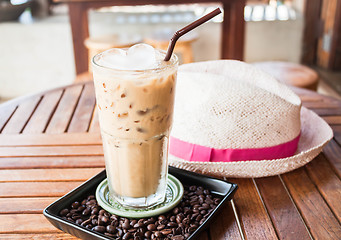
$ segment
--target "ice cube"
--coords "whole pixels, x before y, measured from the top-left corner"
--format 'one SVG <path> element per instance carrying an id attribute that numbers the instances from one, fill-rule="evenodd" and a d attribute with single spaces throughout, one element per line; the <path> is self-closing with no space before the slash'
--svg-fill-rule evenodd
<path id="1" fill-rule="evenodd" d="M 102 57 L 99 61 L 99 64 L 105 67 L 107 67 L 122 70 L 143 70 L 156 68 L 158 66 L 155 49 L 151 46 L 146 44 L 136 44 L 130 48 L 126 51 L 122 49 L 112 49 L 107 51 L 103 53 Z"/>
<path id="2" fill-rule="evenodd" d="M 157 66 L 157 62 L 155 49 L 151 46 L 147 44 L 137 44 L 133 46 L 127 51 L 127 56 L 128 56 L 131 67 L 134 70 L 140 70 L 156 68 Z"/>
<path id="3" fill-rule="evenodd" d="M 127 53 L 125 50 L 116 48 L 115 49 L 111 49 L 103 53 L 102 57 L 99 60 L 99 64 L 105 67 L 117 69 L 123 69 L 121 68 L 128 64 L 124 62 L 128 61 L 127 60 L 127 56 L 126 58 Z"/>

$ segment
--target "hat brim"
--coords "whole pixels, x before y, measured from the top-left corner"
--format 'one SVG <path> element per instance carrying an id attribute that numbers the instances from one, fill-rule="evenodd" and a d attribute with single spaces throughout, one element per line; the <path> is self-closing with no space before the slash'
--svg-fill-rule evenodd
<path id="1" fill-rule="evenodd" d="M 291 171 L 305 165 L 317 156 L 321 152 L 323 148 L 333 137 L 333 132 L 329 125 L 325 121 L 312 111 L 302 106 L 301 113 L 301 135 L 297 150 L 294 156 L 286 158 L 267 160 L 228 162 L 203 162 L 187 161 L 176 157 L 172 155 L 169 155 L 169 165 L 191 171 L 218 176 L 247 178 L 254 177 L 263 177 L 276 175 Z"/>

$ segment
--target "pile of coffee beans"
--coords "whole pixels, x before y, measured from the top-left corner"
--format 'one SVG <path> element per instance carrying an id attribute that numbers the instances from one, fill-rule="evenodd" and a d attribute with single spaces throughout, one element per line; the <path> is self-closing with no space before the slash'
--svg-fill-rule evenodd
<path id="1" fill-rule="evenodd" d="M 149 218 L 135 219 L 131 219 L 111 214 L 103 209 L 98 205 L 94 195 L 90 195 L 85 199 L 79 202 L 73 202 L 69 209 L 62 209 L 59 214 L 62 218 L 115 239 L 130 240 L 159 239 L 182 240 L 186 239 L 204 222 L 219 203 L 221 199 L 211 195 L 210 191 L 198 186 L 185 187 L 184 195 L 177 207 L 165 214 Z"/>

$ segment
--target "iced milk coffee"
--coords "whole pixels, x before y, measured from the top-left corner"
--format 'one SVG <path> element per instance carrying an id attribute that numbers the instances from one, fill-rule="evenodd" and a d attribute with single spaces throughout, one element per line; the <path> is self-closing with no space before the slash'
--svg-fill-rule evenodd
<path id="1" fill-rule="evenodd" d="M 156 205 L 164 200 L 167 177 L 167 162 L 169 133 L 172 122 L 173 106 L 178 61 L 175 55 L 167 62 L 163 61 L 165 53 L 144 44 L 134 45 L 130 50 L 112 49 L 95 56 L 93 60 L 93 68 L 98 112 L 104 150 L 106 169 L 111 197 L 116 199 L 121 204 L 132 207 L 146 207 Z"/>

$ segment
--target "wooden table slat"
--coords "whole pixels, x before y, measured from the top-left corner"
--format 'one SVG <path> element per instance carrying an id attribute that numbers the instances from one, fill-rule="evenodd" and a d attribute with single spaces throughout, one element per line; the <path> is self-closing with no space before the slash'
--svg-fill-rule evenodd
<path id="1" fill-rule="evenodd" d="M 38 197 L 34 198 L 0 198 L 0 214 L 33 214 L 31 213 L 41 214 L 46 207 L 58 199 L 59 198 L 53 197 L 47 197 L 41 198 Z M 25 206 L 24 210 L 23 206 Z"/>
<path id="2" fill-rule="evenodd" d="M 65 132 L 68 127 L 71 118 L 79 101 L 80 95 L 83 89 L 83 85 L 75 85 L 73 86 L 65 89 L 65 91 L 60 101 L 54 114 L 47 127 L 45 132 L 48 133 L 61 133 Z"/>
<path id="3" fill-rule="evenodd" d="M 89 129 L 89 132 L 100 132 L 99 121 L 98 117 L 98 113 L 97 104 L 94 109 L 93 115 Z"/>
<path id="4" fill-rule="evenodd" d="M 339 108 L 311 108 L 309 109 L 313 111 L 317 114 L 322 117 L 326 116 L 330 116 L 341 115 L 341 107 L 337 107 Z"/>
<path id="5" fill-rule="evenodd" d="M 323 154 L 327 157 L 329 162 L 330 162 L 333 169 L 335 171 L 339 178 L 341 178 L 341 163 L 340 159 L 341 153 L 341 149 L 338 143 L 332 139 L 324 148 L 323 150 Z"/>
<path id="6" fill-rule="evenodd" d="M 22 134 L 0 135 L 0 147 L 9 146 L 54 146 L 52 145 L 59 146 L 64 146 L 71 145 L 75 146 L 80 145 L 102 145 L 101 135 L 98 133 L 62 133 L 60 134 Z"/>
<path id="7" fill-rule="evenodd" d="M 103 155 L 103 147 L 98 145 L 91 145 L 87 146 L 49 146 L 23 147 L 0 147 L 0 157 L 13 157 L 36 156 L 99 156 Z"/>
<path id="8" fill-rule="evenodd" d="M 330 126 L 332 127 L 334 134 L 334 138 L 339 145 L 340 147 L 341 145 L 341 125 L 334 125 Z"/>
<path id="9" fill-rule="evenodd" d="M 74 114 L 72 118 L 69 126 L 67 130 L 69 132 L 87 132 L 91 121 L 93 110 L 95 106 L 95 95 L 94 88 L 93 84 L 87 84 L 85 86 Z"/>
<path id="10" fill-rule="evenodd" d="M 78 167 L 76 168 L 97 167 L 104 167 L 104 156 L 69 156 L 65 157 L 57 156 L 53 156 L 51 157 L 16 157 L 0 158 L 0 169 L 20 169 L 37 168 L 41 169 L 58 168 L 73 168 Z"/>
<path id="11" fill-rule="evenodd" d="M 235 195 L 234 200 L 236 207 L 238 215 L 240 219 L 242 230 L 248 240 L 248 238 L 257 239 L 278 239 L 276 232 L 270 218 L 269 217 L 266 210 L 263 205 L 259 195 L 255 186 L 252 179 L 230 179 L 230 181 L 238 184 L 239 188 Z"/>
<path id="12" fill-rule="evenodd" d="M 339 102 L 328 102 L 322 101 L 320 102 L 303 102 L 303 104 L 301 104 L 307 108 L 312 109 L 337 109 L 341 107 Z"/>
<path id="13" fill-rule="evenodd" d="M 5 197 L 60 197 L 64 195 L 84 182 L 82 181 L 80 182 L 12 182 L 0 183 L 0 198 Z"/>
<path id="14" fill-rule="evenodd" d="M 42 214 L 0 214 L 0 233 L 59 233 L 60 231 L 53 226 Z"/>
<path id="15" fill-rule="evenodd" d="M 38 133 L 42 133 L 45 129 L 49 121 L 51 116 L 54 112 L 56 107 L 58 104 L 63 92 L 62 88 L 61 90 L 49 93 L 49 94 L 44 95 L 39 105 L 34 113 L 25 127 L 23 131 L 23 133 L 27 134 Z"/>
<path id="16" fill-rule="evenodd" d="M 306 166 L 310 177 L 313 181 L 333 212 L 337 218 L 340 223 L 341 221 L 341 203 L 340 205 L 341 197 L 341 181 L 332 169 L 329 163 L 323 155 L 321 154 Z"/>
<path id="17" fill-rule="evenodd" d="M 330 125 L 336 124 L 341 125 L 341 116 L 323 116 L 325 117 L 321 117 Z"/>
<path id="18" fill-rule="evenodd" d="M 17 109 L 17 105 L 13 105 L 15 104 L 11 105 L 6 105 L 5 107 L 1 108 L 0 121 L 0 132 L 1 132 L 5 125 L 9 120 L 16 110 Z"/>
<path id="19" fill-rule="evenodd" d="M 261 178 L 255 180 L 269 214 L 275 227 L 277 233 L 280 239 L 310 239 L 310 233 L 308 232 L 304 222 L 302 220 L 300 214 L 297 210 L 295 206 L 278 176 L 273 177 Z"/>
<path id="20" fill-rule="evenodd" d="M 31 98 L 30 101 L 25 101 L 21 104 L 19 105 L 17 109 L 12 116 L 10 120 L 6 125 L 2 131 L 1 134 L 9 134 L 20 133 L 23 129 L 29 119 L 34 112 L 41 99 L 41 95 L 36 95 Z"/>
<path id="21" fill-rule="evenodd" d="M 85 181 L 90 178 L 97 174 L 105 169 L 102 168 L 69 168 L 67 169 L 25 169 L 17 170 L 19 169 L 11 170 L 2 170 L 0 177 L 0 182 L 22 182 L 33 181 L 37 182 L 42 181 Z"/>
<path id="22" fill-rule="evenodd" d="M 0 239 L 5 240 L 23 240 L 21 239 L 30 240 L 52 240 L 50 239 L 57 240 L 79 240 L 79 238 L 77 238 L 71 235 L 66 233 L 62 233 L 60 230 L 58 233 L 37 233 L 31 234 L 33 233 L 15 234 L 0 234 Z"/>
<path id="23" fill-rule="evenodd" d="M 231 202 L 229 202 L 225 208 L 220 212 L 215 221 L 211 223 L 210 229 L 210 233 L 211 239 L 233 239 L 235 240 L 242 239 L 241 234 L 239 230 L 237 220 L 234 212 L 232 206 Z"/>
<path id="24" fill-rule="evenodd" d="M 303 167 L 293 171 L 282 175 L 282 178 L 286 185 L 292 197 L 312 235 L 316 239 L 338 239 L 341 235 L 341 228 L 339 223 L 330 209 L 308 176 Z"/>

